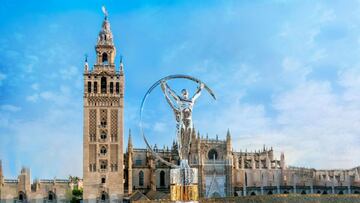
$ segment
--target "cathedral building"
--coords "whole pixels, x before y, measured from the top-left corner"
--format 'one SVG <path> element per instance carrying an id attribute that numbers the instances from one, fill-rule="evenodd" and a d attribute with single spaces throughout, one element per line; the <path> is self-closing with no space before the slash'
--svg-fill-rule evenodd
<path id="1" fill-rule="evenodd" d="M 36 180 L 31 182 L 29 169 L 23 168 L 17 179 L 7 179 L 3 177 L 1 161 L 0 165 L 0 203 L 27 202 L 68 202 L 73 188 L 83 188 L 83 202 L 129 202 L 141 199 L 170 199 L 170 167 L 155 158 L 149 149 L 133 147 L 132 136 L 130 130 L 126 151 L 124 153 L 124 110 L 125 80 L 124 67 L 122 61 L 116 67 L 115 62 L 116 51 L 108 17 L 105 16 L 95 47 L 96 59 L 94 66 L 90 68 L 86 59 L 84 67 L 84 80 L 83 149 L 83 179 L 78 181 L 57 179 L 49 180 Z M 237 196 L 283 194 L 360 194 L 360 166 L 349 169 L 323 170 L 287 166 L 284 153 L 279 158 L 275 156 L 272 148 L 265 148 L 252 152 L 233 150 L 232 137 L 229 129 L 225 135 L 225 139 L 211 138 L 202 135 L 194 130 L 191 135 L 192 143 L 190 147 L 189 166 L 198 169 L 198 191 L 201 198 Z M 174 141 L 171 146 L 160 149 L 155 145 L 152 150 L 157 152 L 165 161 L 179 163 L 178 146 Z"/>

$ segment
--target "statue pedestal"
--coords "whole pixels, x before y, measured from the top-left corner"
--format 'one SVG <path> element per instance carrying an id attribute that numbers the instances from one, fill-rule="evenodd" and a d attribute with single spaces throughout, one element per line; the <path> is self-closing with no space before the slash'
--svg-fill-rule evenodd
<path id="1" fill-rule="evenodd" d="M 180 202 L 198 202 L 198 170 L 194 168 L 190 168 L 187 164 L 187 167 L 183 167 L 181 164 L 180 168 L 172 169 L 170 171 L 170 185 L 171 201 Z"/>

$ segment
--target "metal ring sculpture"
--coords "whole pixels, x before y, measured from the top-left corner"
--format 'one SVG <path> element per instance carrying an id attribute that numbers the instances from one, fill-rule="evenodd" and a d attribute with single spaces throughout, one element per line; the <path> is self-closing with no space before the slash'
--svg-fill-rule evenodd
<path id="1" fill-rule="evenodd" d="M 204 85 L 204 87 L 211 96 L 216 100 L 215 94 L 212 91 L 207 85 L 200 80 L 194 77 L 186 75 L 171 75 L 164 77 L 159 80 L 152 85 L 148 90 L 142 100 L 140 110 L 140 124 L 139 122 L 140 128 L 140 132 L 148 148 L 152 154 L 154 156 L 159 160 L 165 164 L 166 165 L 175 168 L 179 167 L 179 166 L 169 162 L 165 160 L 159 155 L 155 152 L 153 151 L 149 143 L 146 138 L 143 128 L 142 115 L 144 106 L 147 98 L 150 94 L 161 82 L 162 81 L 166 81 L 174 79 L 187 79 L 193 81 L 197 83 L 203 83 Z"/>

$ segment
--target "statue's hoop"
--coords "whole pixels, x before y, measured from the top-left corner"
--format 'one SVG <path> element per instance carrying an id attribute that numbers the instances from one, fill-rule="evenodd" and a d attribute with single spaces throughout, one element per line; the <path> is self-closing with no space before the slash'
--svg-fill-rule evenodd
<path id="1" fill-rule="evenodd" d="M 216 100 L 215 94 L 212 91 L 207 85 L 200 80 L 194 77 L 186 75 L 171 75 L 164 77 L 159 80 L 152 85 L 148 90 L 142 100 L 140 108 L 140 122 L 139 124 L 140 128 L 140 132 L 145 142 L 145 143 L 152 154 L 154 156 L 159 160 L 168 166 L 175 168 L 180 167 L 163 159 L 162 157 L 152 150 L 152 149 L 146 138 L 143 128 L 142 115 L 144 106 L 147 98 L 150 94 L 161 82 L 162 81 L 166 81 L 174 79 L 186 79 L 191 80 L 197 83 L 203 83 L 204 85 L 204 89 L 206 89 L 209 94 Z"/>

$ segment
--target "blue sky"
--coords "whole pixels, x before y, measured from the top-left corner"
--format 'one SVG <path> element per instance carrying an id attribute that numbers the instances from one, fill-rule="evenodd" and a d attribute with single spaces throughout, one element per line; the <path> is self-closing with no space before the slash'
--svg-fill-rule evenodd
<path id="1" fill-rule="evenodd" d="M 234 150 L 259 150 L 265 145 L 273 146 L 276 154 L 284 151 L 288 165 L 322 168 L 349 168 L 360 165 L 360 102 L 360 3 L 356 1 L 288 1 L 284 0 L 264 1 L 49 1 L 16 1 L 4 0 L 0 8 L 0 155 L 6 177 L 16 177 L 22 165 L 30 167 L 34 178 L 66 178 L 69 174 L 82 176 L 82 77 L 84 54 L 88 54 L 90 66 L 96 61 L 94 48 L 103 18 L 101 6 L 106 4 L 117 50 L 117 65 L 123 54 L 126 75 L 125 116 L 125 143 L 127 143 L 128 128 L 132 129 L 135 146 L 143 146 L 143 142 L 138 134 L 138 109 L 142 98 L 148 87 L 159 78 L 172 74 L 189 74 L 202 79 L 212 88 L 218 97 L 216 102 L 204 93 L 195 106 L 194 117 L 195 126 L 203 136 L 224 138 L 227 130 L 231 130 Z M 174 119 L 160 91 L 156 90 L 150 97 L 145 110 L 146 131 L 153 140 L 157 140 L 159 146 L 171 145 L 175 130 Z M 172 83 L 178 90 L 182 84 L 177 80 Z M 184 83 L 188 88 L 192 84 Z"/>

